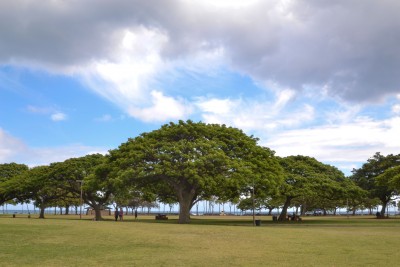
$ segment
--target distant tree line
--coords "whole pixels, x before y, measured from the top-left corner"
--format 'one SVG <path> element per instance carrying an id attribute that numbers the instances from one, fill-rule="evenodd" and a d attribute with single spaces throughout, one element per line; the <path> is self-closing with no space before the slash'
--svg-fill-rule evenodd
<path id="1" fill-rule="evenodd" d="M 354 169 L 351 176 L 347 177 L 336 167 L 319 162 L 314 157 L 300 156 L 277 157 L 271 149 L 258 145 L 258 138 L 244 134 L 241 130 L 223 125 L 179 121 L 163 125 L 160 129 L 145 133 L 130 139 L 106 155 L 96 154 L 70 159 L 45 166 L 29 168 L 25 165 L 16 163 L 0 164 L 0 205 L 10 202 L 17 203 L 32 203 L 41 210 L 38 218 L 44 218 L 44 212 L 47 207 L 65 207 L 67 215 L 70 207 L 79 207 L 82 192 L 82 199 L 84 203 L 94 209 L 96 220 L 102 220 L 101 211 L 102 207 L 115 203 L 119 206 L 135 209 L 156 201 L 167 205 L 179 204 L 179 223 L 190 223 L 190 210 L 200 201 L 214 200 L 220 203 L 233 203 L 243 210 L 280 209 L 279 220 L 286 220 L 289 207 L 295 207 L 298 214 L 303 215 L 308 211 L 318 208 L 326 212 L 336 213 L 338 208 L 348 208 L 354 212 L 358 209 L 369 209 L 371 214 L 374 207 L 381 206 L 380 216 L 385 216 L 386 207 L 398 193 L 400 186 L 400 154 L 383 156 L 378 152 L 358 169 Z"/>

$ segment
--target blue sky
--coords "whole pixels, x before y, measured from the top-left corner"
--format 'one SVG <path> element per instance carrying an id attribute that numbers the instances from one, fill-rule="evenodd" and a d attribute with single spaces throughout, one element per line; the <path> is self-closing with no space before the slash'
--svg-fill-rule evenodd
<path id="1" fill-rule="evenodd" d="M 260 144 L 272 148 L 278 156 L 306 155 L 336 166 L 348 175 L 353 167 L 358 167 L 376 152 L 400 154 L 400 52 L 398 46 L 400 38 L 400 3 L 396 1 L 295 1 L 285 0 L 257 1 L 224 0 L 202 1 L 177 0 L 159 1 L 109 1 L 93 0 L 83 1 L 46 0 L 38 2 L 31 0 L 7 0 L 0 2 L 0 163 L 15 162 L 36 166 L 97 152 L 104 153 L 138 134 L 158 128 L 163 124 L 181 119 L 225 124 L 239 128 L 260 138 Z"/>

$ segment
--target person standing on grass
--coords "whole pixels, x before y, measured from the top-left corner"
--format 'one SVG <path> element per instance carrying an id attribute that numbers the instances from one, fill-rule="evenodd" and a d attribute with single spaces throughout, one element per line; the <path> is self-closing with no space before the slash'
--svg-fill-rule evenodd
<path id="1" fill-rule="evenodd" d="M 119 218 L 121 222 L 123 219 L 123 210 L 121 206 L 119 213 Z"/>
<path id="2" fill-rule="evenodd" d="M 119 216 L 119 213 L 118 208 L 117 206 L 114 213 L 115 219 L 115 221 L 117 221 Z"/>
<path id="3" fill-rule="evenodd" d="M 135 211 L 135 221 L 137 219 L 138 213 L 136 208 Z"/>

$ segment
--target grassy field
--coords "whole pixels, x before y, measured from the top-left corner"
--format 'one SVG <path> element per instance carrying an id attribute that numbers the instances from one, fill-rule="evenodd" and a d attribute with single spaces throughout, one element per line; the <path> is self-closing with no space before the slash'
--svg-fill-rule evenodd
<path id="1" fill-rule="evenodd" d="M 251 217 L 238 216 L 234 217 L 194 217 L 190 225 L 178 225 L 174 216 L 167 221 L 155 221 L 153 217 L 140 216 L 138 221 L 127 215 L 124 222 L 114 222 L 110 216 L 104 221 L 96 222 L 85 216 L 80 221 L 78 216 L 50 216 L 44 220 L 18 215 L 16 219 L 10 216 L 0 215 L 0 266 L 7 266 L 398 266 L 400 262 L 399 244 L 400 236 L 400 219 L 377 220 L 367 216 L 349 217 L 305 217 L 302 222 L 294 222 L 280 223 L 272 222 L 271 217 L 262 217 L 261 227 L 253 227 Z"/>

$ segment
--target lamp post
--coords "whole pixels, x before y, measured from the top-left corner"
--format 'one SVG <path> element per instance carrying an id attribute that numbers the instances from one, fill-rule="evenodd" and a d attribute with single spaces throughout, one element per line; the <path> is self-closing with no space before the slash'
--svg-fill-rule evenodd
<path id="1" fill-rule="evenodd" d="M 254 186 L 255 188 L 254 180 L 254 176 L 253 179 L 252 194 L 252 212 L 253 222 L 253 226 L 255 226 L 255 193 Z"/>
<path id="2" fill-rule="evenodd" d="M 76 181 L 80 183 L 80 219 L 82 219 L 82 203 L 83 197 L 82 199 L 83 193 L 82 187 L 83 183 L 83 180 L 78 180 Z"/>

